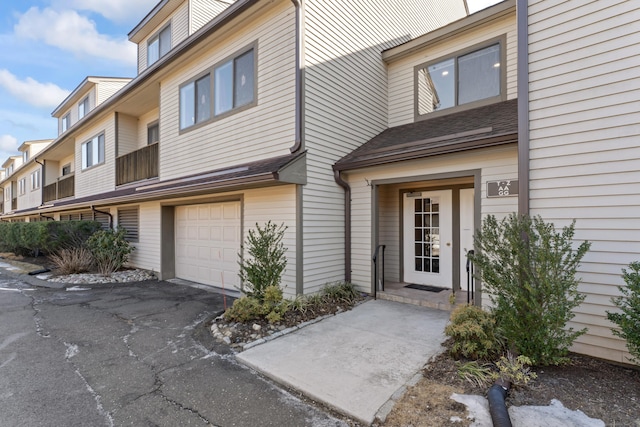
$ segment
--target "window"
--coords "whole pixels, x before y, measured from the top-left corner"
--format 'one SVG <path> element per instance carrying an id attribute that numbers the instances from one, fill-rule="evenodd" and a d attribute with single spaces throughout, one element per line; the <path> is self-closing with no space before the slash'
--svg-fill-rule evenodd
<path id="1" fill-rule="evenodd" d="M 5 199 L 8 203 L 11 199 L 11 187 L 6 187 L 5 190 Z"/>
<path id="2" fill-rule="evenodd" d="M 490 46 L 468 52 L 452 57 L 417 67 L 417 114 L 421 115 L 497 97 L 501 95 L 502 68 L 501 63 L 501 46 L 499 42 Z"/>
<path id="3" fill-rule="evenodd" d="M 23 163 L 27 163 L 29 160 L 29 154 L 28 150 L 23 152 Z"/>
<path id="4" fill-rule="evenodd" d="M 102 134 L 82 144 L 82 169 L 85 169 L 94 166 L 98 164 L 104 163 L 105 157 L 105 143 L 104 134 Z"/>
<path id="5" fill-rule="evenodd" d="M 71 164 L 67 164 L 62 167 L 62 171 L 61 175 L 64 176 L 69 175 L 71 172 Z"/>
<path id="6" fill-rule="evenodd" d="M 155 123 L 148 125 L 147 136 L 147 144 L 150 145 L 159 142 L 159 124 L 160 123 L 156 122 Z"/>
<path id="7" fill-rule="evenodd" d="M 214 104 L 214 115 L 219 115 L 231 110 L 251 103 L 254 99 L 254 52 L 253 49 L 215 68 L 214 73 L 214 79 L 215 83 L 214 92 L 215 101 Z"/>
<path id="8" fill-rule="evenodd" d="M 89 98 L 87 95 L 78 105 L 78 119 L 82 119 L 89 111 Z"/>
<path id="9" fill-rule="evenodd" d="M 8 168 L 7 169 L 7 176 L 11 175 L 12 174 L 13 174 L 14 167 L 13 164 L 14 163 L 10 164 Z"/>
<path id="10" fill-rule="evenodd" d="M 210 73 L 196 80 L 188 83 L 180 88 L 180 128 L 183 129 L 208 120 L 210 119 L 210 108 L 211 96 Z"/>
<path id="11" fill-rule="evenodd" d="M 180 88 L 180 129 L 184 129 L 210 120 L 238 108 L 252 104 L 255 100 L 255 60 L 254 47 L 229 59 L 214 67 L 212 71 L 198 78 L 184 84 Z"/>
<path id="12" fill-rule="evenodd" d="M 23 178 L 18 181 L 18 194 L 20 195 L 24 195 L 26 190 L 26 178 Z"/>
<path id="13" fill-rule="evenodd" d="M 62 132 L 66 132 L 69 129 L 70 125 L 70 113 L 66 114 L 61 120 L 61 130 Z"/>
<path id="14" fill-rule="evenodd" d="M 40 188 L 40 170 L 35 170 L 31 175 L 31 190 L 36 190 Z"/>
<path id="15" fill-rule="evenodd" d="M 118 212 L 118 226 L 122 227 L 126 230 L 125 239 L 130 242 L 139 242 L 139 210 L 136 206 L 135 208 L 119 209 Z"/>
<path id="16" fill-rule="evenodd" d="M 163 29 L 156 35 L 149 39 L 148 43 L 147 52 L 147 66 L 151 65 L 157 61 L 167 53 L 168 53 L 171 48 L 171 26 L 169 25 Z"/>

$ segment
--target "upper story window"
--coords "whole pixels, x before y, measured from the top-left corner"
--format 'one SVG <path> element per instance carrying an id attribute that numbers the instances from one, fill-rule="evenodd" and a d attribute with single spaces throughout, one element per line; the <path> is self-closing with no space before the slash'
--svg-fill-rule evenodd
<path id="1" fill-rule="evenodd" d="M 18 181 L 18 194 L 20 195 L 24 195 L 26 190 L 26 178 L 23 178 Z"/>
<path id="2" fill-rule="evenodd" d="M 70 113 L 67 113 L 61 120 L 61 129 L 62 133 L 66 132 L 69 128 L 71 124 L 70 121 L 71 121 L 70 117 Z"/>
<path id="3" fill-rule="evenodd" d="M 13 174 L 14 168 L 14 166 L 12 162 L 8 167 L 7 170 L 7 176 L 11 176 L 9 175 Z"/>
<path id="4" fill-rule="evenodd" d="M 11 199 L 11 188 L 10 186 L 5 188 L 5 201 L 10 201 Z"/>
<path id="5" fill-rule="evenodd" d="M 32 173 L 30 177 L 31 179 L 31 190 L 36 190 L 40 188 L 40 170 L 37 170 Z"/>
<path id="6" fill-rule="evenodd" d="M 23 163 L 27 163 L 29 160 L 29 154 L 28 150 L 23 152 Z"/>
<path id="7" fill-rule="evenodd" d="M 416 67 L 416 86 L 417 91 L 416 108 L 418 116 L 461 106 L 469 106 L 501 99 L 503 89 L 502 85 L 504 70 L 501 43 L 497 42 L 492 45 L 463 52 L 454 56 L 438 60 Z"/>
<path id="8" fill-rule="evenodd" d="M 82 170 L 105 162 L 105 138 L 103 133 L 82 144 Z"/>
<path id="9" fill-rule="evenodd" d="M 157 61 L 167 53 L 168 53 L 171 48 L 171 25 L 168 25 L 148 40 L 147 49 L 147 66 L 151 65 Z"/>
<path id="10" fill-rule="evenodd" d="M 147 132 L 147 144 L 150 145 L 159 142 L 159 125 L 158 121 L 148 125 Z"/>
<path id="11" fill-rule="evenodd" d="M 87 95 L 78 105 L 78 119 L 82 119 L 89 111 L 89 98 Z"/>
<path id="12" fill-rule="evenodd" d="M 256 91 L 255 76 L 256 72 L 255 49 L 251 47 L 224 61 L 205 74 L 184 84 L 180 88 L 180 129 L 185 129 L 195 125 L 209 121 L 243 107 L 252 105 L 256 98 Z"/>
<path id="13" fill-rule="evenodd" d="M 64 176 L 69 175 L 71 172 L 71 164 L 67 164 L 62 167 L 61 175 Z"/>

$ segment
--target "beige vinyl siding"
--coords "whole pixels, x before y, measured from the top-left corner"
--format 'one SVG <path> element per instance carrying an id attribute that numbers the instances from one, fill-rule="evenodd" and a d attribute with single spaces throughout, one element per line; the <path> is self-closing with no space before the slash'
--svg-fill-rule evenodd
<path id="1" fill-rule="evenodd" d="M 44 178 L 45 180 L 42 185 L 43 187 L 56 181 L 61 174 L 61 167 L 60 162 L 56 161 L 46 160 L 44 170 Z"/>
<path id="2" fill-rule="evenodd" d="M 191 0 L 190 9 L 190 33 L 191 35 L 223 11 L 229 6 L 229 2 L 217 0 Z"/>
<path id="3" fill-rule="evenodd" d="M 371 1 L 329 2 L 316 0 L 305 3 L 305 104 L 304 108 L 305 142 L 308 152 L 308 184 L 303 188 L 304 244 L 304 264 L 305 292 L 312 292 L 328 281 L 344 280 L 344 190 L 335 183 L 331 167 L 333 163 L 386 128 L 388 123 L 387 110 L 387 69 L 381 58 L 382 50 L 392 47 L 465 16 L 463 1 L 405 1 L 402 5 L 390 0 Z"/>
<path id="4" fill-rule="evenodd" d="M 481 217 L 491 214 L 501 218 L 517 210 L 517 197 L 493 198 L 486 198 L 486 182 L 490 180 L 517 178 L 517 148 L 512 146 L 435 157 L 366 169 L 367 170 L 349 172 L 346 177 L 352 189 L 352 280 L 363 292 L 371 292 L 371 267 L 374 244 L 371 239 L 372 227 L 372 192 L 368 182 L 397 178 L 417 177 L 462 171 L 481 170 Z M 397 253 L 400 234 L 398 210 L 388 206 L 381 211 L 381 231 L 378 244 L 388 245 L 385 267 L 388 271 L 387 278 L 391 279 L 399 277 L 399 259 L 392 254 L 395 247 Z M 413 188 L 411 183 L 381 189 L 379 196 L 381 203 L 389 203 L 390 199 L 397 198 L 399 188 Z"/>
<path id="5" fill-rule="evenodd" d="M 138 139 L 138 119 L 135 117 L 120 113 L 118 115 L 118 141 L 117 156 L 121 156 L 137 150 L 139 144 Z"/>
<path id="6" fill-rule="evenodd" d="M 139 210 L 139 237 L 138 242 L 131 244 L 136 247 L 130 258 L 129 264 L 134 267 L 160 272 L 162 267 L 160 266 L 162 241 L 161 240 L 161 206 L 159 202 L 150 202 L 137 205 L 118 206 L 118 208 L 129 208 L 138 206 Z M 113 209 L 114 217 L 117 211 L 117 209 Z"/>
<path id="7" fill-rule="evenodd" d="M 506 35 L 506 83 L 506 91 L 507 99 L 517 98 L 517 39 L 515 13 L 483 26 L 466 31 L 448 38 L 411 55 L 390 63 L 388 67 L 389 81 L 389 126 L 392 127 L 414 122 L 415 66 L 439 59 L 444 59 L 464 49 L 482 44 L 485 41 L 491 41 Z"/>
<path id="8" fill-rule="evenodd" d="M 640 19 L 640 4 L 626 1 L 550 3 L 542 1 L 529 1 L 530 97 L 530 205 L 532 214 L 539 214 L 559 227 L 566 225 L 576 218 L 576 239 L 588 239 L 592 244 L 579 269 L 579 276 L 583 279 L 579 289 L 587 295 L 586 301 L 575 310 L 574 327 L 588 327 L 588 333 L 578 339 L 572 350 L 620 362 L 626 362 L 627 351 L 623 341 L 612 336 L 610 329 L 613 325 L 606 318 L 606 310 L 614 310 L 610 298 L 619 294 L 617 286 L 622 284 L 621 269 L 640 257 L 637 241 L 640 237 L 640 189 L 637 184 L 640 165 L 638 114 L 640 107 L 640 63 L 637 45 L 640 29 L 636 24 Z"/>
<path id="9" fill-rule="evenodd" d="M 137 45 L 138 59 L 138 74 L 141 74 L 147 67 L 147 43 L 146 45 L 147 40 L 145 39 Z"/>
<path id="10" fill-rule="evenodd" d="M 176 46 L 190 35 L 189 28 L 189 2 L 187 1 L 176 10 L 171 20 L 172 30 L 172 48 Z"/>
<path id="11" fill-rule="evenodd" d="M 294 41 L 294 9 L 292 4 L 284 2 L 274 8 L 270 6 L 257 14 L 256 19 L 246 24 L 232 22 L 229 27 L 234 29 L 232 35 L 205 42 L 207 49 L 191 57 L 181 70 L 173 74 L 161 83 L 161 97 L 160 122 L 162 141 L 160 153 L 160 179 L 169 179 L 231 166 L 241 163 L 287 154 L 294 141 L 295 56 Z M 198 127 L 179 132 L 179 86 L 206 71 L 216 64 L 255 42 L 257 66 L 257 105 L 240 111 Z"/>
<path id="12" fill-rule="evenodd" d="M 127 81 L 117 81 L 101 80 L 96 86 L 95 104 L 90 104 L 91 109 L 100 104 L 109 98 L 123 87 L 129 82 Z"/>
<path id="13" fill-rule="evenodd" d="M 137 148 L 142 148 L 147 145 L 148 135 L 147 131 L 149 124 L 153 122 L 158 120 L 159 116 L 159 109 L 157 108 L 147 113 L 142 115 L 138 118 L 137 141 Z"/>
<path id="14" fill-rule="evenodd" d="M 42 172 L 40 172 L 41 184 L 40 189 L 31 191 L 31 173 L 42 168 L 37 164 L 31 164 L 20 169 L 18 173 L 15 174 L 16 188 L 16 194 L 12 196 L 17 197 L 17 210 L 21 210 L 31 208 L 35 208 L 41 204 Z M 24 194 L 20 195 L 18 182 L 24 178 L 25 180 L 25 190 Z"/>
<path id="15" fill-rule="evenodd" d="M 250 229 L 254 229 L 257 222 L 262 228 L 269 220 L 278 225 L 284 224 L 287 228 L 282 242 L 287 250 L 287 266 L 282 279 L 282 286 L 287 297 L 294 297 L 296 293 L 296 253 L 295 249 L 296 241 L 296 193 L 295 186 L 291 185 L 252 190 L 244 192 L 243 207 L 243 243 Z"/>
<path id="16" fill-rule="evenodd" d="M 75 197 L 78 198 L 114 190 L 115 186 L 115 135 L 114 116 L 112 115 L 97 122 L 82 132 L 77 135 L 75 142 L 75 165 L 77 165 L 75 176 Z M 105 162 L 101 164 L 82 170 L 82 144 L 88 141 L 104 131 L 105 139 Z"/>

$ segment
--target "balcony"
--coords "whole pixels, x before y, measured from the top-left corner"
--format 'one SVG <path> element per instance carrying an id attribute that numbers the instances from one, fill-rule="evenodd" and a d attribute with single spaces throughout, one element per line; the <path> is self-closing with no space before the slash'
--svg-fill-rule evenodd
<path id="1" fill-rule="evenodd" d="M 155 143 L 116 158 L 116 184 L 117 186 L 129 183 L 157 177 L 158 175 L 158 143 Z"/>
<path id="2" fill-rule="evenodd" d="M 58 178 L 57 181 L 51 184 L 44 186 L 43 191 L 43 203 L 74 196 L 75 182 L 75 174 L 70 174 Z"/>

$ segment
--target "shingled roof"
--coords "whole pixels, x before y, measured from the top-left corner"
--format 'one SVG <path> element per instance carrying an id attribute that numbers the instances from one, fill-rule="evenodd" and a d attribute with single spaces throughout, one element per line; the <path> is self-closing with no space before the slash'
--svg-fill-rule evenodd
<path id="1" fill-rule="evenodd" d="M 336 171 L 349 170 L 450 153 L 494 146 L 517 142 L 518 125 L 517 120 L 517 98 L 502 102 L 447 115 L 443 115 L 387 129 L 338 161 L 333 167 Z"/>

